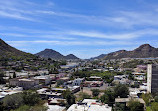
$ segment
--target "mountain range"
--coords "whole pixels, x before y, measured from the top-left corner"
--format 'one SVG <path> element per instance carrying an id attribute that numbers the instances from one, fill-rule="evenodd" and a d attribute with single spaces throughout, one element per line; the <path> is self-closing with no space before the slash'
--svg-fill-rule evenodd
<path id="1" fill-rule="evenodd" d="M 45 49 L 45 50 L 38 53 L 34 55 L 34 54 L 27 53 L 19 50 L 9 45 L 1 39 L 0 40 L 0 57 L 13 57 L 11 56 L 19 57 L 34 57 L 38 55 L 39 56 L 45 58 L 61 59 L 67 59 L 65 60 L 72 59 L 80 59 L 75 56 L 76 55 L 70 54 L 66 56 L 64 56 L 58 52 L 51 49 Z"/>
<path id="2" fill-rule="evenodd" d="M 32 54 L 21 51 L 11 46 L 6 43 L 1 39 L 0 40 L 0 57 L 6 57 L 15 56 L 20 57 L 18 56 L 25 57 L 33 57 L 38 55 L 39 56 L 44 58 L 61 59 L 66 59 L 64 60 L 73 59 L 79 59 L 79 58 L 72 54 L 70 54 L 66 56 L 63 55 L 56 51 L 52 49 L 46 49 L 34 55 Z M 152 47 L 152 46 L 148 44 L 144 44 L 139 47 L 131 51 L 121 50 L 107 54 L 101 54 L 100 56 L 92 58 L 90 59 L 113 59 L 130 58 L 150 58 L 154 57 L 152 58 L 158 57 L 158 48 Z"/>
<path id="3" fill-rule="evenodd" d="M 107 54 L 103 54 L 99 55 L 100 56 L 90 58 L 90 60 L 100 59 L 104 58 Z"/>
<path id="4" fill-rule="evenodd" d="M 158 57 L 158 48 L 155 48 L 148 44 L 144 44 L 139 47 L 131 51 L 121 50 L 114 52 L 108 54 L 102 57 L 102 59 L 114 59 L 129 58 L 150 58 L 154 57 L 152 58 Z"/>
<path id="5" fill-rule="evenodd" d="M 33 57 L 35 55 L 21 51 L 9 45 L 1 39 L 0 40 L 0 57 L 9 57 L 13 56 L 20 57 L 27 57 L 25 56 L 29 57 Z"/>
<path id="6" fill-rule="evenodd" d="M 58 60 L 63 59 L 67 60 L 70 59 L 79 59 L 79 58 L 72 54 L 70 54 L 66 56 L 65 56 L 58 52 L 52 49 L 46 49 L 36 54 L 35 55 L 45 58 L 50 58 Z"/>

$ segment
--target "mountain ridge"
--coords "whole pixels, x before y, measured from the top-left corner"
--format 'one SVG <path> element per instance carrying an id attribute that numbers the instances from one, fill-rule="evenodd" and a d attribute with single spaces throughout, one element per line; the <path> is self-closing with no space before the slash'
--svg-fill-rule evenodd
<path id="1" fill-rule="evenodd" d="M 34 57 L 38 55 L 38 56 L 46 58 L 61 59 L 66 59 L 64 60 L 73 59 L 79 59 L 79 58 L 72 54 L 67 55 L 65 56 L 58 52 L 52 49 L 48 49 L 48 48 L 38 53 L 33 55 L 34 54 L 27 53 L 19 50 L 9 45 L 4 41 L 0 38 L 0 57 L 13 57 L 11 56 L 20 57 Z M 149 44 L 144 44 L 135 49 L 131 51 L 121 50 L 114 52 L 112 52 L 108 54 L 102 54 L 96 57 L 91 58 L 91 60 L 98 59 L 113 59 L 130 58 L 150 58 L 154 57 L 152 58 L 158 57 L 158 48 L 156 48 L 152 46 Z"/>
<path id="2" fill-rule="evenodd" d="M 3 57 L 12 57 L 10 56 L 22 57 L 25 56 L 32 57 L 35 55 L 21 51 L 11 46 L 4 41 L 0 38 L 0 56 Z"/>
<path id="3" fill-rule="evenodd" d="M 114 59 L 129 58 L 150 58 L 154 57 L 152 58 L 158 57 L 158 48 L 156 48 L 154 47 L 149 44 L 144 44 L 142 45 L 141 45 L 137 48 L 131 51 L 123 50 L 121 50 L 109 53 L 110 54 L 107 54 L 103 57 L 100 59 Z"/>
<path id="4" fill-rule="evenodd" d="M 67 59 L 80 59 L 77 57 L 73 54 L 69 54 L 64 57 Z"/>
<path id="5" fill-rule="evenodd" d="M 39 52 L 35 54 L 35 55 L 45 58 L 59 59 L 66 59 L 64 60 L 73 59 L 79 59 L 79 58 L 72 54 L 67 55 L 65 56 L 58 52 L 52 49 L 46 49 L 44 50 Z"/>

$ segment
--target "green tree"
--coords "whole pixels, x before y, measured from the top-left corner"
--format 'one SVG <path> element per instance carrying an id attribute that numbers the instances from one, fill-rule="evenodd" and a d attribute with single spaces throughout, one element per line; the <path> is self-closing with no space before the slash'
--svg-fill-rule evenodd
<path id="1" fill-rule="evenodd" d="M 4 109 L 3 102 L 0 102 L 0 111 L 4 111 Z"/>
<path id="2" fill-rule="evenodd" d="M 79 94 L 79 98 L 77 99 L 81 100 L 86 99 L 90 99 L 91 97 L 92 96 L 84 92 L 80 92 Z"/>
<path id="3" fill-rule="evenodd" d="M 100 91 L 99 89 L 93 89 L 91 90 L 92 92 L 93 97 L 95 97 L 99 95 Z"/>
<path id="4" fill-rule="evenodd" d="M 44 104 L 38 104 L 40 105 L 31 106 L 27 105 L 23 105 L 18 108 L 15 110 L 13 111 L 47 111 L 48 109 L 48 107 L 44 106 L 42 105 Z M 11 109 L 11 111 L 12 111 L 12 110 Z"/>
<path id="5" fill-rule="evenodd" d="M 13 78 L 16 78 L 16 73 L 14 71 L 13 76 Z"/>
<path id="6" fill-rule="evenodd" d="M 155 96 L 154 98 L 155 102 L 158 102 L 158 96 Z"/>
<path id="7" fill-rule="evenodd" d="M 129 94 L 129 90 L 127 86 L 123 84 L 119 84 L 114 88 L 115 96 L 116 97 L 120 96 L 118 97 L 122 98 L 127 98 Z"/>
<path id="8" fill-rule="evenodd" d="M 108 89 L 104 92 L 104 96 L 103 94 L 100 99 L 101 99 L 102 102 L 111 106 L 114 104 L 115 98 L 115 94 L 113 90 L 114 89 Z"/>
<path id="9" fill-rule="evenodd" d="M 132 101 L 131 99 L 128 103 L 128 106 L 130 110 L 131 111 L 144 111 L 144 105 L 142 104 L 138 101 L 132 99 Z"/>
<path id="10" fill-rule="evenodd" d="M 142 97 L 145 102 L 147 106 L 149 106 L 152 98 L 152 95 L 149 93 L 145 93 L 147 94 L 142 94 Z"/>
<path id="11" fill-rule="evenodd" d="M 129 80 L 134 80 L 134 76 L 130 73 L 128 77 Z"/>
<path id="12" fill-rule="evenodd" d="M 73 76 L 76 76 L 82 78 L 86 77 L 90 77 L 90 76 L 92 72 L 88 71 L 77 71 L 73 73 Z"/>
<path id="13" fill-rule="evenodd" d="M 0 72 L 0 84 L 5 84 L 7 82 L 2 78 L 4 77 L 4 73 L 2 72 Z"/>
<path id="14" fill-rule="evenodd" d="M 60 87 L 58 86 L 63 85 L 64 81 L 62 80 L 57 80 L 57 87 Z"/>
<path id="15" fill-rule="evenodd" d="M 66 65 L 68 63 L 64 60 L 63 59 L 60 63 L 60 65 Z"/>
<path id="16" fill-rule="evenodd" d="M 152 111 L 158 111 L 158 103 L 157 102 L 153 102 L 152 104 L 151 102 L 151 107 Z"/>
<path id="17" fill-rule="evenodd" d="M 3 99 L 3 105 L 5 108 L 6 109 L 13 109 L 17 108 L 21 105 L 23 104 L 23 95 L 20 93 L 16 94 L 8 95 Z"/>
<path id="18" fill-rule="evenodd" d="M 116 104 L 115 109 L 115 111 L 126 111 L 126 104 L 122 103 L 116 103 L 115 106 Z"/>
<path id="19" fill-rule="evenodd" d="M 67 108 L 73 104 L 75 104 L 75 97 L 71 92 L 70 90 L 65 90 L 67 91 L 64 91 L 62 95 L 63 95 L 63 98 L 67 100 L 67 105 L 66 106 Z"/>
<path id="20" fill-rule="evenodd" d="M 53 59 L 49 58 L 47 59 L 50 61 Z"/>
<path id="21" fill-rule="evenodd" d="M 28 105 L 32 106 L 39 103 L 40 101 L 40 99 L 38 93 L 35 91 L 27 90 L 29 91 L 24 91 L 23 94 L 23 99 L 25 104 Z"/>

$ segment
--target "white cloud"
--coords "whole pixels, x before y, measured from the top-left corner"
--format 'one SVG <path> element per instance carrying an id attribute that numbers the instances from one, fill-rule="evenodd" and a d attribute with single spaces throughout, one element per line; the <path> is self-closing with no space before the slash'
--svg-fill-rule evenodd
<path id="1" fill-rule="evenodd" d="M 73 35 L 80 36 L 88 37 L 99 38 L 109 39 L 122 40 L 133 39 L 145 36 L 146 35 L 158 35 L 158 30 L 156 29 L 143 29 L 145 30 L 141 30 L 130 32 L 118 33 L 112 34 L 114 33 L 108 34 L 99 32 L 91 31 L 69 31 L 65 32 L 69 35 Z"/>
<path id="2" fill-rule="evenodd" d="M 39 21 L 36 19 L 36 21 L 32 15 L 34 14 L 31 9 L 28 8 L 33 4 L 28 5 L 29 2 L 24 2 L 26 1 L 21 2 L 17 0 L 14 0 L 14 2 L 8 1 L 10 0 L 4 0 L 6 1 L 2 0 L 4 1 L 0 1 L 0 16 L 2 17 L 15 19 L 19 20 L 34 21 L 34 22 L 37 21 L 35 22 Z"/>
<path id="3" fill-rule="evenodd" d="M 92 31 L 86 30 L 88 31 L 69 30 L 58 30 L 54 31 L 48 30 L 47 31 L 41 30 L 30 30 L 17 28 L 13 28 L 15 29 L 15 31 L 21 30 L 19 31 L 24 31 L 24 33 L 21 32 L 17 33 L 19 32 L 14 33 L 10 32 L 5 33 L 1 33 L 1 35 L 11 37 L 26 37 L 43 38 L 55 39 L 70 40 L 84 40 L 84 38 L 96 38 L 113 40 L 132 40 L 134 39 L 143 37 L 148 36 L 157 36 L 158 34 L 158 29 L 147 29 L 134 31 L 118 33 L 112 33 L 114 32 L 109 33 L 96 31 Z"/>
<path id="4" fill-rule="evenodd" d="M 67 34 L 80 36 L 89 37 L 97 38 L 112 39 L 129 39 L 137 37 L 137 34 L 132 33 L 118 34 L 109 34 L 98 32 L 93 32 L 95 31 L 89 32 L 84 31 L 86 32 L 73 31 L 69 31 L 71 32 L 67 32 L 69 33 Z"/>
<path id="5" fill-rule="evenodd" d="M 24 34 L 20 32 L 21 33 L 0 33 L 2 36 L 11 37 L 16 37 L 29 38 L 33 38 L 31 37 L 36 38 L 43 38 L 47 39 L 45 38 L 50 39 L 54 39 L 69 40 L 75 40 L 75 38 L 64 35 L 54 33 L 53 35 L 53 32 L 48 33 L 50 32 L 46 32 L 42 31 L 44 32 L 41 31 L 37 33 L 34 33 L 34 31 L 30 32 L 32 33 Z M 43 34 L 46 33 L 48 34 Z"/>
<path id="6" fill-rule="evenodd" d="M 6 42 L 12 45 L 13 43 L 14 45 L 17 44 L 29 44 L 27 45 L 34 44 L 40 44 L 55 45 L 61 45 L 66 46 L 81 45 L 86 45 L 84 46 L 88 45 L 90 46 L 101 45 L 105 46 L 114 45 L 131 45 L 132 43 L 133 42 L 123 41 L 59 41 L 55 40 L 57 41 L 45 40 L 38 40 L 34 41 L 8 41 Z"/>
<path id="7" fill-rule="evenodd" d="M 12 18 L 21 20 L 34 21 L 36 21 L 34 19 L 29 17 L 23 16 L 21 14 L 13 13 L 9 13 L 4 11 L 0 11 L 0 16 L 3 17 Z"/>
<path id="8" fill-rule="evenodd" d="M 5 17 L 22 20 L 32 21 L 36 22 L 39 21 L 36 16 L 38 16 L 38 18 L 40 18 L 44 17 L 44 13 L 45 14 L 55 17 L 54 16 L 68 17 L 70 19 L 65 19 L 72 23 L 72 22 L 77 23 L 81 23 L 90 25 L 109 26 L 121 28 L 121 27 L 125 28 L 132 27 L 136 25 L 141 26 L 147 25 L 154 26 L 158 26 L 158 23 L 156 22 L 158 18 L 158 16 L 157 11 L 152 11 L 152 8 L 151 10 L 147 12 L 125 11 L 115 11 L 112 16 L 107 16 L 103 14 L 101 15 L 103 16 L 93 15 L 87 15 L 83 14 L 75 13 L 64 12 L 51 10 L 47 7 L 44 6 L 52 6 L 56 5 L 52 2 L 46 2 L 46 3 L 42 5 L 40 4 L 35 4 L 34 2 L 30 2 L 23 0 L 25 1 L 21 2 L 18 0 L 13 1 L 15 2 L 11 2 L 8 0 L 5 1 L 0 1 L 0 15 L 1 17 Z"/>
<path id="9" fill-rule="evenodd" d="M 150 11 L 141 12 L 140 10 L 140 12 L 136 11 L 138 12 L 134 11 L 119 11 L 117 16 L 112 17 L 111 16 L 109 20 L 112 19 L 110 20 L 116 23 L 122 24 L 121 26 L 131 27 L 136 26 L 158 26 L 158 23 L 156 22 L 158 18 L 158 16 L 157 12 L 153 11 L 152 12 L 152 8 Z"/>
<path id="10" fill-rule="evenodd" d="M 0 33 L 2 36 L 15 37 L 30 37 L 28 35 L 17 33 Z"/>
<path id="11" fill-rule="evenodd" d="M 77 45 L 86 46 L 99 46 L 97 45 L 101 46 L 117 46 L 117 48 L 115 47 L 115 49 L 118 49 L 119 48 L 120 50 L 121 46 L 127 46 L 131 48 L 132 45 L 133 47 L 133 42 L 135 46 L 137 46 L 147 43 L 156 45 L 152 42 L 156 42 L 154 41 L 66 41 L 50 40 L 36 40 L 34 41 L 5 41 L 9 44 L 16 47 L 16 46 L 20 47 L 21 46 L 25 46 L 29 45 L 27 46 L 34 45 L 39 45 L 43 44 L 52 46 L 56 45 L 65 46 L 73 46 Z M 104 49 L 96 49 L 101 51 L 106 50 Z M 80 51 L 86 51 L 88 50 L 82 49 Z M 126 47 L 123 49 L 128 50 L 128 48 Z M 111 50 L 109 47 L 107 48 Z M 94 50 L 95 50 L 95 49 L 91 49 Z"/>
<path id="12" fill-rule="evenodd" d="M 92 15 L 88 15 L 73 13 L 61 12 L 57 12 L 49 10 L 38 10 L 37 12 L 41 14 L 45 14 L 54 16 L 58 16 L 67 17 L 71 18 L 71 23 L 72 22 L 80 23 L 89 24 L 99 25 L 110 26 L 121 28 L 121 27 L 128 28 L 135 26 L 135 25 L 140 26 L 148 25 L 153 26 L 158 26 L 158 23 L 154 22 L 158 20 L 158 15 L 156 11 L 152 11 L 152 8 L 151 11 L 146 12 L 126 11 L 116 11 L 112 16 L 108 16 L 102 15 L 103 16 Z M 73 21 L 72 19 L 74 19 L 74 21 Z"/>

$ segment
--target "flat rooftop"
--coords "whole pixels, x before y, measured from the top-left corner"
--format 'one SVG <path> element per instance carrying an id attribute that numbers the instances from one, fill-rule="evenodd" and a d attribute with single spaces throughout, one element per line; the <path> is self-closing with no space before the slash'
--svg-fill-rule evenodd
<path id="1" fill-rule="evenodd" d="M 87 103 L 88 104 L 81 105 L 75 104 L 71 105 L 67 111 L 110 111 L 113 109 L 106 104 L 105 105 L 99 102 L 95 99 L 85 99 L 81 102 L 83 103 Z"/>
<path id="2" fill-rule="evenodd" d="M 112 109 L 112 108 L 106 105 L 82 105 L 75 104 L 71 105 L 67 111 L 111 111 Z"/>
<path id="3" fill-rule="evenodd" d="M 47 111 L 65 111 L 63 110 L 67 107 L 63 107 L 58 105 L 47 105 L 49 104 L 45 105 L 49 108 L 48 109 Z"/>
<path id="4" fill-rule="evenodd" d="M 133 98 L 117 98 L 116 97 L 115 102 L 128 102 Z M 144 100 L 141 98 L 134 98 L 134 100 L 139 101 L 141 103 L 145 104 Z"/>

